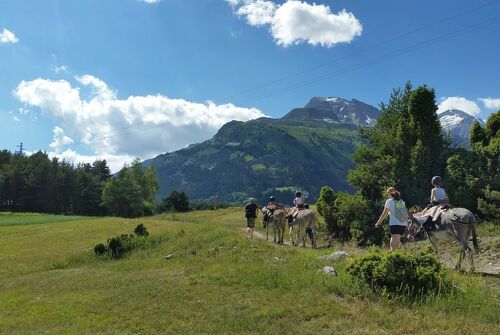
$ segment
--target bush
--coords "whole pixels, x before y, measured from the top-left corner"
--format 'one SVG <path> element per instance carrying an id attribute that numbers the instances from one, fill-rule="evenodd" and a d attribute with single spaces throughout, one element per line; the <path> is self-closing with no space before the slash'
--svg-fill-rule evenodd
<path id="1" fill-rule="evenodd" d="M 149 233 L 148 233 L 146 228 L 143 224 L 139 224 L 134 231 L 135 235 L 130 233 L 130 235 L 124 234 L 114 237 L 108 238 L 107 242 L 107 246 L 101 243 L 97 244 L 94 248 L 94 251 L 96 255 L 100 256 L 105 254 L 109 254 L 112 258 L 117 259 L 121 258 L 127 253 L 134 249 L 144 247 L 148 238 Z"/>
<path id="2" fill-rule="evenodd" d="M 378 248 L 371 248 L 369 253 L 354 260 L 347 268 L 348 273 L 357 279 L 369 285 L 373 291 L 377 293 L 386 294 L 390 297 L 401 296 L 399 297 L 407 298 L 411 301 L 432 293 L 447 293 L 452 289 L 451 281 L 435 256 L 429 252 L 431 252 L 430 248 L 416 253 L 412 253 L 401 251 L 383 251 Z"/>
<path id="3" fill-rule="evenodd" d="M 143 224 L 138 224 L 140 225 L 137 225 L 134 231 L 135 235 L 140 236 L 148 236 L 149 234 L 149 233 L 146 228 Z"/>
<path id="4" fill-rule="evenodd" d="M 94 247 L 94 251 L 96 255 L 101 255 L 105 254 L 108 250 L 104 244 L 100 243 Z"/>

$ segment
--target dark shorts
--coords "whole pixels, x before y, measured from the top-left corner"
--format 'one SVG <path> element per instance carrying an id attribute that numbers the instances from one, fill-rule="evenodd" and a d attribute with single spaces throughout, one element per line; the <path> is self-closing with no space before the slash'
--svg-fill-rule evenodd
<path id="1" fill-rule="evenodd" d="M 389 226 L 390 230 L 390 233 L 393 234 L 397 234 L 401 235 L 405 232 L 406 228 L 406 226 L 396 225 L 391 225 Z"/>
<path id="2" fill-rule="evenodd" d="M 247 227 L 250 228 L 254 228 L 255 226 L 255 224 L 256 218 L 252 217 L 248 217 L 250 218 L 247 218 Z"/>

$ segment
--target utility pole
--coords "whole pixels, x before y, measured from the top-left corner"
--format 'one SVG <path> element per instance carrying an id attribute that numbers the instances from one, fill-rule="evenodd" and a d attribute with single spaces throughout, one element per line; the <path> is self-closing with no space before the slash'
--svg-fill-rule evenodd
<path id="1" fill-rule="evenodd" d="M 15 147 L 19 148 L 19 151 L 15 153 L 18 153 L 22 155 L 23 153 L 24 148 L 23 146 L 23 142 L 21 142 L 20 145 L 19 145 Z"/>

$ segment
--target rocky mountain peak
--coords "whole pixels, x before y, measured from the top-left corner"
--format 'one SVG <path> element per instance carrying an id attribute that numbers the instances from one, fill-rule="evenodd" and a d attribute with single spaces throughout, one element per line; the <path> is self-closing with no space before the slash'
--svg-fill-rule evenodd
<path id="1" fill-rule="evenodd" d="M 314 97 L 302 108 L 297 108 L 285 115 L 284 119 L 306 120 L 313 121 L 321 121 L 329 123 L 352 124 L 364 127 L 370 127 L 374 125 L 379 114 L 379 109 L 355 99 L 348 100 L 340 97 Z"/>
<path id="2" fill-rule="evenodd" d="M 443 112 L 438 115 L 439 120 L 444 131 L 446 135 L 450 135 L 451 139 L 455 145 L 460 146 L 467 148 L 468 147 L 469 135 L 473 122 L 477 121 L 484 127 L 484 121 L 465 112 L 461 110 L 455 109 L 451 109 Z"/>

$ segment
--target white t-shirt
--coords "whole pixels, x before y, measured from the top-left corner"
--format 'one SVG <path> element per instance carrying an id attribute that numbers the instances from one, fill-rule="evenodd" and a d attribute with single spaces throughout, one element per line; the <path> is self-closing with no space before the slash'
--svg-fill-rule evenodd
<path id="1" fill-rule="evenodd" d="M 384 207 L 388 209 L 389 211 L 389 225 L 397 225 L 406 226 L 406 222 L 402 222 L 397 219 L 392 213 L 395 213 L 396 200 L 395 200 L 391 198 L 387 200 L 386 201 Z M 403 200 L 399 200 L 397 205 L 402 205 L 406 206 Z"/>
<path id="2" fill-rule="evenodd" d="M 304 204 L 304 201 L 302 197 L 296 197 L 293 202 L 295 206 L 302 205 Z"/>
<path id="3" fill-rule="evenodd" d="M 434 198 L 430 200 L 433 201 L 434 201 L 438 202 L 444 200 L 445 198 L 446 193 L 444 189 L 439 187 L 440 188 L 435 188 L 434 193 Z"/>

